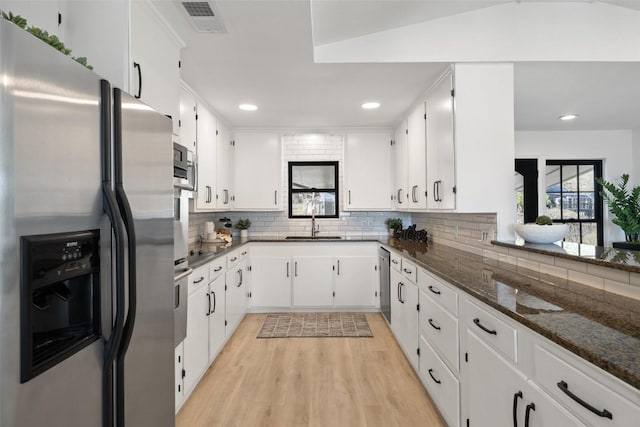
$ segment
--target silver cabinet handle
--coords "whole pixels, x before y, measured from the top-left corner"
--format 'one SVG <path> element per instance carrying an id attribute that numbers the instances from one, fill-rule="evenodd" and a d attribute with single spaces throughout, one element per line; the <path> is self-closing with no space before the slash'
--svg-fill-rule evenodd
<path id="1" fill-rule="evenodd" d="M 401 198 L 401 194 L 402 190 L 401 188 L 397 190 L 397 198 L 398 204 L 402 204 Z"/>
<path id="2" fill-rule="evenodd" d="M 433 184 L 433 200 L 438 203 L 437 190 L 438 181 L 434 181 Z"/>
<path id="3" fill-rule="evenodd" d="M 236 272 L 239 274 L 239 282 L 237 286 L 238 287 L 242 286 L 243 282 L 243 271 L 244 270 L 240 269 Z"/>
<path id="4" fill-rule="evenodd" d="M 419 185 L 414 185 L 412 188 L 412 200 L 415 204 L 416 203 L 418 202 L 416 193 L 418 186 Z"/>
<path id="5" fill-rule="evenodd" d="M 229 200 L 229 191 L 226 189 L 223 190 L 224 198 L 223 203 L 226 204 L 228 204 Z"/>

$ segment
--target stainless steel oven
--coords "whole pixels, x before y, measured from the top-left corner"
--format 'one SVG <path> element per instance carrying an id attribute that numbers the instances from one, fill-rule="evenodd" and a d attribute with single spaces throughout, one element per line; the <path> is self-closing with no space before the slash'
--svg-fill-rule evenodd
<path id="1" fill-rule="evenodd" d="M 191 193 L 178 187 L 174 187 L 174 295 L 174 332 L 175 346 L 183 341 L 186 336 L 187 302 L 187 278 L 191 271 L 189 267 L 187 258 L 188 254 L 188 200 Z"/>
<path id="2" fill-rule="evenodd" d="M 174 143 L 174 187 L 176 187 L 190 191 L 197 191 L 197 163 L 195 154 L 179 144 Z"/>

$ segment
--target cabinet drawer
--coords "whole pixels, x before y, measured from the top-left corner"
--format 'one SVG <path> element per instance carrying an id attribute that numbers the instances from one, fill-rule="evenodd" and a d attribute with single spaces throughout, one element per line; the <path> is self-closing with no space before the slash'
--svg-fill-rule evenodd
<path id="1" fill-rule="evenodd" d="M 249 249 L 248 245 L 245 245 L 245 246 L 239 249 L 239 262 L 241 262 L 249 257 Z"/>
<path id="2" fill-rule="evenodd" d="M 459 369 L 459 343 L 458 320 L 433 301 L 428 295 L 421 291 L 420 294 L 420 310 L 419 314 L 420 332 L 426 339 L 440 354 L 451 369 L 456 373 Z"/>
<path id="3" fill-rule="evenodd" d="M 460 391 L 459 382 L 455 375 L 448 369 L 444 363 L 421 335 L 419 344 L 420 348 L 420 365 L 419 370 L 421 379 L 429 394 L 436 404 L 440 412 L 448 425 L 456 427 L 460 425 L 459 416 L 460 411 L 459 404 L 459 395 Z"/>
<path id="4" fill-rule="evenodd" d="M 226 256 L 226 268 L 229 269 L 233 267 L 238 264 L 240 256 L 240 254 L 238 250 L 237 250 L 230 253 Z"/>
<path id="5" fill-rule="evenodd" d="M 188 284 L 188 293 L 190 294 L 201 288 L 203 286 L 207 286 L 209 282 L 209 264 L 207 264 L 194 269 L 189 277 Z"/>
<path id="6" fill-rule="evenodd" d="M 402 259 L 400 256 L 393 252 L 391 252 L 390 255 L 390 262 L 391 268 L 393 268 L 398 271 L 401 271 L 401 265 Z"/>
<path id="7" fill-rule="evenodd" d="M 499 319 L 494 315 L 465 299 L 463 299 L 463 306 L 460 311 L 464 313 L 465 319 L 466 327 L 488 344 L 500 352 L 510 360 L 517 363 L 516 351 L 517 343 L 517 334 L 516 329 Z"/>
<path id="8" fill-rule="evenodd" d="M 417 283 L 420 289 L 422 290 L 435 301 L 456 317 L 458 313 L 458 296 L 456 292 L 440 280 L 430 273 L 423 269 L 418 269 Z"/>
<path id="9" fill-rule="evenodd" d="M 417 267 L 413 264 L 404 259 L 402 259 L 401 263 L 401 267 L 402 275 L 413 282 L 415 285 L 416 281 L 417 271 Z"/>
<path id="10" fill-rule="evenodd" d="M 209 268 L 209 277 L 210 281 L 214 280 L 218 277 L 224 272 L 226 261 L 225 257 L 219 257 L 208 264 Z"/>
<path id="11" fill-rule="evenodd" d="M 589 376 L 566 361 L 536 344 L 534 351 L 534 380 L 563 406 L 590 425 L 618 427 L 638 425 L 640 418 L 640 407 L 636 405 Z M 586 360 L 581 368 L 587 371 L 592 368 L 595 372 L 598 368 L 590 366 Z"/>

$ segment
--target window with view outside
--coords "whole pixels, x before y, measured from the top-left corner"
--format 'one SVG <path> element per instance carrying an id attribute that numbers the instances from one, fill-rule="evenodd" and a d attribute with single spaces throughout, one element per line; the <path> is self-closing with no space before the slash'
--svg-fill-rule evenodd
<path id="1" fill-rule="evenodd" d="M 331 162 L 289 162 L 289 218 L 308 218 L 312 216 L 319 218 L 338 218 L 338 162 Z"/>
<path id="2" fill-rule="evenodd" d="M 595 180 L 602 175 L 602 161 L 596 160 L 547 160 L 546 165 L 546 213 L 555 223 L 569 223 L 569 231 L 564 240 L 570 242 L 574 242 L 601 246 L 603 241 L 602 209 L 602 201 L 599 193 L 600 187 Z"/>

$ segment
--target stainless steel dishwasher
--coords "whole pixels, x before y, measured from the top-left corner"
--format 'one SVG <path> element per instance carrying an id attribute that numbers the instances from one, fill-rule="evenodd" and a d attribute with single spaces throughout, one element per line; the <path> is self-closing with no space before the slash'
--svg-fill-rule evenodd
<path id="1" fill-rule="evenodd" d="M 390 289 L 390 252 L 380 246 L 378 253 L 379 257 L 380 290 L 380 302 L 382 314 L 383 314 L 389 324 L 391 323 L 391 312 Z"/>

